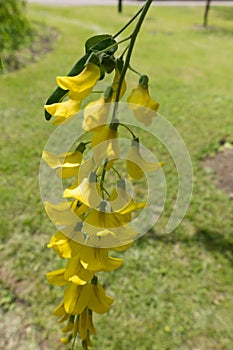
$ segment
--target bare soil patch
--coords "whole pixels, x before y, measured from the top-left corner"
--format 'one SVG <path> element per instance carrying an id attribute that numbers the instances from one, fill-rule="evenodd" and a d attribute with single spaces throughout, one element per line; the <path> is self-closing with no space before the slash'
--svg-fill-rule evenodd
<path id="1" fill-rule="evenodd" d="M 229 148 L 228 150 L 227 148 L 222 151 L 216 154 L 215 156 L 206 158 L 203 163 L 204 163 L 204 167 L 208 168 L 213 169 L 213 173 L 212 178 L 213 181 L 217 187 L 218 188 L 224 190 L 230 197 L 233 201 L 233 148 Z"/>
<path id="2" fill-rule="evenodd" d="M 36 23 L 34 26 L 34 32 L 32 41 L 29 44 L 22 47 L 19 50 L 11 52 L 4 52 L 2 53 L 4 69 L 6 72 L 10 72 L 21 69 L 31 63 L 36 62 L 44 55 L 53 49 L 59 37 L 59 33 L 56 28 L 52 27 L 48 27 L 40 23 Z"/>

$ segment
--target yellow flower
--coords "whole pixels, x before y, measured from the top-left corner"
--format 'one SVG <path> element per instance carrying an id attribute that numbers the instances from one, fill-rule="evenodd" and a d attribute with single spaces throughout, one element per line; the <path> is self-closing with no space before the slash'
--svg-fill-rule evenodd
<path id="1" fill-rule="evenodd" d="M 152 118 L 157 115 L 154 113 L 158 110 L 159 106 L 159 104 L 150 97 L 148 86 L 148 77 L 146 76 L 142 76 L 139 81 L 139 84 L 137 88 L 133 89 L 130 95 L 127 100 L 127 101 L 130 105 L 128 106 L 132 109 L 135 116 L 138 121 L 145 124 L 146 126 L 150 126 L 152 122 Z"/>
<path id="2" fill-rule="evenodd" d="M 144 173 L 156 171 L 164 165 L 164 163 L 160 162 L 149 162 L 147 161 L 141 156 L 138 142 L 133 141 L 133 143 L 129 150 L 126 161 L 126 167 L 127 171 L 131 178 L 138 180 L 142 178 L 144 174 Z"/>
<path id="3" fill-rule="evenodd" d="M 99 166 L 104 162 L 110 161 L 118 158 L 120 153 L 119 148 L 118 140 L 117 139 L 118 135 L 117 130 L 114 130 L 107 126 L 101 126 L 96 129 L 95 130 L 92 140 L 92 147 L 94 156 L 94 160 L 96 165 Z"/>
<path id="4" fill-rule="evenodd" d="M 69 152 L 56 155 L 44 150 L 42 154 L 42 157 L 45 162 L 53 169 L 57 169 L 56 173 L 59 177 L 66 178 L 76 176 L 77 178 L 79 167 L 82 161 L 83 155 L 80 151 Z"/>
<path id="5" fill-rule="evenodd" d="M 79 255 L 82 266 L 87 270 L 93 272 L 97 272 L 102 271 L 106 272 L 118 269 L 122 264 L 123 260 L 119 258 L 114 258 L 108 255 L 110 249 L 104 248 L 87 247 L 82 246 L 82 250 L 80 250 L 80 255 Z"/>
<path id="6" fill-rule="evenodd" d="M 69 99 L 67 101 L 44 106 L 45 110 L 50 114 L 55 117 L 53 120 L 52 124 L 55 125 L 59 125 L 64 123 L 67 121 L 77 113 L 80 109 L 81 104 L 82 100 L 75 100 Z"/>
<path id="7" fill-rule="evenodd" d="M 93 88 L 99 79 L 100 77 L 100 70 L 98 66 L 96 64 L 89 62 L 85 67 L 81 73 L 76 76 L 72 77 L 73 76 L 66 76 L 60 77 L 59 75 L 56 79 L 58 86 L 65 90 L 69 90 L 69 97 L 74 100 L 81 100 L 87 97 L 91 92 Z"/>
<path id="8" fill-rule="evenodd" d="M 120 186 L 122 185 L 117 185 L 117 186 L 112 192 L 110 198 L 110 202 L 113 212 L 118 213 L 122 215 L 128 214 L 132 212 L 145 207 L 146 206 L 146 202 L 135 203 L 131 196 L 127 193 L 125 189 Z M 121 180 L 121 184 L 123 180 Z"/>
<path id="9" fill-rule="evenodd" d="M 66 189 L 65 190 L 63 196 L 65 198 L 74 198 L 79 201 L 83 203 L 85 205 L 92 208 L 97 208 L 97 207 L 100 203 L 102 199 L 100 193 L 100 188 L 99 183 L 98 183 L 94 181 L 93 182 L 86 178 L 84 178 L 80 184 L 77 180 L 74 185 Z"/>
<path id="10" fill-rule="evenodd" d="M 65 311 L 69 314 L 77 315 L 81 314 L 88 305 L 91 293 L 91 286 L 89 283 L 82 286 L 71 283 L 66 287 L 66 288 L 64 292 L 64 305 Z"/>
<path id="11" fill-rule="evenodd" d="M 127 244 L 131 242 L 139 234 L 136 232 L 127 225 L 127 222 L 131 221 L 131 215 L 128 211 L 124 214 L 107 212 L 99 211 L 93 209 L 87 216 L 83 224 L 83 228 L 88 236 L 87 243 L 97 247 L 112 247 Z"/>
<path id="12" fill-rule="evenodd" d="M 64 226 L 75 225 L 79 222 L 81 222 L 80 218 L 79 217 L 79 209 L 77 206 L 77 201 L 73 202 L 69 202 L 65 201 L 67 202 L 61 202 L 57 204 L 53 204 L 49 202 L 45 202 L 45 208 L 47 215 L 48 215 L 55 226 Z"/>
<path id="13" fill-rule="evenodd" d="M 84 117 L 82 126 L 85 131 L 88 131 L 93 130 L 97 127 L 106 124 L 109 111 L 110 107 L 110 99 L 106 99 L 103 95 L 101 98 L 96 101 L 91 102 L 85 107 L 84 112 Z"/>
<path id="14" fill-rule="evenodd" d="M 89 274 L 90 271 L 92 275 L 92 273 L 100 271 L 111 271 L 119 268 L 122 264 L 122 259 L 109 256 L 109 249 L 105 248 L 96 248 L 88 246 L 78 243 L 67 237 L 61 232 L 57 232 L 51 239 L 49 245 L 48 243 L 48 248 L 53 248 L 60 257 L 70 259 L 66 267 L 65 279 L 74 283 L 75 283 L 75 277 L 72 281 L 72 276 L 75 276 L 72 269 L 76 265 L 75 270 L 79 272 L 78 276 L 84 281 L 88 281 L 91 275 Z M 81 268 L 80 263 L 83 268 L 89 272 L 83 271 Z"/>
<path id="15" fill-rule="evenodd" d="M 102 314 L 109 311 L 110 307 L 112 304 L 114 300 L 112 297 L 106 296 L 104 289 L 100 283 L 98 281 L 97 284 L 92 283 L 91 286 L 91 295 L 88 304 L 88 308 L 97 313 Z"/>
<path id="16" fill-rule="evenodd" d="M 60 257 L 69 259 L 70 258 L 75 256 L 79 253 L 80 249 L 80 244 L 77 243 L 63 234 L 63 233 L 59 231 L 54 235 L 53 235 L 51 239 L 49 244 L 46 246 L 49 248 L 53 248 L 54 250 Z"/>
<path id="17" fill-rule="evenodd" d="M 80 315 L 87 308 L 88 308 L 97 313 L 102 314 L 109 311 L 110 307 L 114 300 L 114 299 L 106 295 L 104 289 L 98 281 L 96 284 L 90 283 L 83 285 L 85 286 L 76 285 L 72 283 L 67 286 L 64 292 L 64 308 L 66 313 L 74 315 Z M 95 280 L 98 279 L 94 276 Z"/>
<path id="18" fill-rule="evenodd" d="M 76 256 L 68 260 L 66 267 L 64 270 L 64 279 L 77 285 L 84 285 L 93 278 L 95 272 L 85 269 L 83 266 L 80 259 L 80 256 Z M 81 251 L 81 246 L 80 249 Z"/>
<path id="19" fill-rule="evenodd" d="M 79 256 L 76 256 L 76 257 L 69 259 L 65 268 L 49 272 L 46 275 L 48 282 L 53 285 L 62 286 L 69 284 L 70 282 L 76 285 L 80 285 L 81 286 L 87 284 L 93 277 L 95 272 L 85 269 L 81 263 Z"/>
<path id="20" fill-rule="evenodd" d="M 50 284 L 59 286 L 63 286 L 67 284 L 68 284 L 68 280 L 67 282 L 64 277 L 65 269 L 63 268 L 61 269 L 50 272 L 49 271 L 46 275 L 47 280 Z"/>

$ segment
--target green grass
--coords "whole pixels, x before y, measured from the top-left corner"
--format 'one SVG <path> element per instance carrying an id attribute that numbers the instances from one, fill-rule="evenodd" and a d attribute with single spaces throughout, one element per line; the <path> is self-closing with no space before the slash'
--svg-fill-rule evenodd
<path id="1" fill-rule="evenodd" d="M 110 295 L 115 296 L 115 302 L 109 314 L 95 317 L 98 336 L 93 339 L 96 349 L 121 350 L 231 350 L 233 339 L 232 264 L 233 256 L 232 203 L 224 192 L 216 189 L 211 182 L 210 175 L 203 168 L 201 160 L 223 137 L 231 142 L 233 133 L 232 114 L 231 69 L 233 23 L 227 18 L 231 8 L 211 8 L 209 20 L 210 29 L 200 29 L 203 8 L 152 7 L 139 37 L 133 58 L 133 67 L 150 76 L 152 96 L 161 104 L 160 112 L 176 127 L 188 147 L 192 160 L 194 172 L 194 185 L 192 202 L 185 218 L 179 227 L 168 236 L 163 233 L 177 189 L 177 178 L 167 153 L 158 147 L 158 152 L 166 162 L 165 173 L 167 177 L 168 191 L 166 209 L 158 225 L 123 255 L 125 264 L 121 270 L 101 275 Z M 55 288 L 48 285 L 45 279 L 45 272 L 60 267 L 61 261 L 45 246 L 55 230 L 44 211 L 40 198 L 38 179 L 38 171 L 41 153 L 54 127 L 44 121 L 42 106 L 55 86 L 55 76 L 65 74 L 83 52 L 84 41 L 91 35 L 108 32 L 113 33 L 132 16 L 137 8 L 125 6 L 123 15 L 117 15 L 111 7 L 91 7 L 63 8 L 34 6 L 29 7 L 29 16 L 57 28 L 61 37 L 53 51 L 22 70 L 0 76 L 1 90 L 0 101 L 1 139 L 0 188 L 1 192 L 0 249 L 1 258 L 0 279 L 2 283 L 0 309 L 1 320 L 0 331 L 0 347 L 6 349 L 32 350 L 43 349 L 62 349 L 59 340 L 61 332 L 51 312 L 62 296 L 61 288 Z M 136 83 L 135 76 L 130 73 L 128 80 L 129 89 Z"/>

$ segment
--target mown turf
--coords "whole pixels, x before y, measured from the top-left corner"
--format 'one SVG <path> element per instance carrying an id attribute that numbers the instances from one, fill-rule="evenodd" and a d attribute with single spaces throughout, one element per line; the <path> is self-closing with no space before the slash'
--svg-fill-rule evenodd
<path id="1" fill-rule="evenodd" d="M 166 163 L 165 170 L 168 194 L 164 215 L 152 231 L 140 240 L 127 252 L 123 254 L 125 263 L 119 271 L 100 275 L 110 293 L 116 300 L 109 314 L 95 317 L 98 335 L 93 341 L 96 349 L 121 350 L 231 350 L 233 341 L 232 264 L 232 203 L 224 192 L 217 190 L 211 182 L 210 175 L 202 166 L 202 158 L 213 151 L 223 137 L 232 142 L 232 61 L 232 41 L 233 26 L 228 15 L 232 9 L 211 7 L 209 29 L 203 30 L 200 26 L 202 19 L 202 8 L 161 8 L 152 7 L 138 39 L 132 62 L 134 67 L 150 77 L 151 94 L 161 103 L 160 111 L 177 129 L 183 138 L 191 155 L 194 173 L 194 187 L 191 205 L 183 222 L 173 233 L 165 236 L 164 231 L 177 190 L 177 178 L 175 169 L 164 149 L 158 147 L 158 152 Z M 29 10 L 30 17 L 58 29 L 60 38 L 53 52 L 41 58 L 39 62 L 30 65 L 20 71 L 0 76 L 1 91 L 0 100 L 1 135 L 0 142 L 1 161 L 0 165 L 1 217 L 0 223 L 1 253 L 0 279 L 2 283 L 0 304 L 1 310 L 0 347 L 10 350 L 17 346 L 17 350 L 62 349 L 59 340 L 61 333 L 51 312 L 62 296 L 61 288 L 55 288 L 48 285 L 45 279 L 45 272 L 59 267 L 62 263 L 46 245 L 54 231 L 41 204 L 38 180 L 38 172 L 41 153 L 54 127 L 44 121 L 42 105 L 55 86 L 55 76 L 65 74 L 82 53 L 85 40 L 91 35 L 99 33 L 116 32 L 136 11 L 135 7 L 124 7 L 123 15 L 116 14 L 112 7 L 93 7 L 61 8 L 30 5 Z M 136 77 L 130 73 L 128 77 L 129 89 L 136 84 Z"/>

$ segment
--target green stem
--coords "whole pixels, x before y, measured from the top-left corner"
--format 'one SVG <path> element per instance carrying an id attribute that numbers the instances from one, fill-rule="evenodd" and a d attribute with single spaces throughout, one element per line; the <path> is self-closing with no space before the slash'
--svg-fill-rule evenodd
<path id="1" fill-rule="evenodd" d="M 134 139 L 138 138 L 136 136 L 128 126 L 122 123 L 118 123 L 118 125 L 120 125 L 127 129 L 133 137 L 133 139 Z"/>
<path id="2" fill-rule="evenodd" d="M 118 176 L 120 180 L 122 178 L 120 174 L 115 167 L 112 167 L 112 169 Z"/>
<path id="3" fill-rule="evenodd" d="M 129 67 L 129 71 L 130 70 L 136 74 L 140 76 L 141 76 L 143 75 L 134 69 L 129 65 L 128 69 Z"/>
<path id="4" fill-rule="evenodd" d="M 104 180 L 106 172 L 106 168 L 107 162 L 104 163 L 104 164 L 102 173 L 100 181 L 100 188 L 102 195 L 103 200 L 104 198 L 104 187 L 103 183 L 104 185 Z"/>
<path id="5" fill-rule="evenodd" d="M 121 72 L 121 75 L 119 80 L 115 103 L 113 113 L 113 118 L 111 119 L 115 120 L 115 117 L 117 112 L 117 108 L 119 100 L 121 88 L 126 74 L 128 68 L 129 68 L 131 56 L 132 54 L 136 39 L 148 10 L 153 0 L 147 0 L 147 1 L 143 7 L 142 6 L 142 11 L 138 21 L 132 34 L 131 33 L 131 38 L 126 57 L 125 63 Z"/>
<path id="6" fill-rule="evenodd" d="M 142 11 L 144 6 L 142 7 L 141 7 L 139 11 L 131 18 L 129 22 L 116 33 L 113 37 L 114 38 L 115 38 L 121 34 L 131 23 L 135 20 Z"/>

